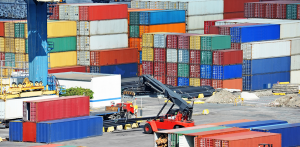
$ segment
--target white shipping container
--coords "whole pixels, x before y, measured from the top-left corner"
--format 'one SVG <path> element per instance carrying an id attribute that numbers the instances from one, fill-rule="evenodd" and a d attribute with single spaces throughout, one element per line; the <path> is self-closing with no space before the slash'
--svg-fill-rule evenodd
<path id="1" fill-rule="evenodd" d="M 154 35 L 153 40 L 154 44 L 154 48 L 166 48 L 166 39 L 167 35 L 172 34 L 179 34 L 177 33 L 173 33 L 161 32 L 159 33 L 152 33 L 154 34 L 153 37 Z"/>
<path id="2" fill-rule="evenodd" d="M 290 41 L 284 40 L 277 40 L 275 41 L 267 41 L 259 42 L 243 43 L 241 44 L 241 48 L 243 51 L 243 59 L 250 60 L 255 59 L 272 58 L 277 57 L 290 56 Z"/>
<path id="3" fill-rule="evenodd" d="M 46 99 L 58 98 L 58 96 L 56 95 L 49 95 L 47 96 L 34 97 L 24 98 L 19 98 L 7 99 L 6 101 L 0 100 L 0 121 L 3 120 L 9 120 L 23 118 L 23 101 L 37 100 Z"/>
<path id="4" fill-rule="evenodd" d="M 91 21 L 78 21 L 77 24 L 77 29 L 79 33 L 77 34 L 81 35 L 85 35 L 87 36 L 98 35 L 115 34 L 119 34 L 128 33 L 128 26 L 127 19 L 112 19 L 114 20 L 109 20 Z"/>
<path id="5" fill-rule="evenodd" d="M 183 135 L 179 135 L 179 147 L 194 147 L 194 137 L 190 136 Z"/>
<path id="6" fill-rule="evenodd" d="M 291 55 L 300 55 L 300 38 L 296 38 L 292 39 L 287 39 L 285 40 L 290 40 L 291 42 Z"/>
<path id="7" fill-rule="evenodd" d="M 171 1 L 169 3 L 169 9 L 172 10 L 178 10 L 179 8 L 179 2 L 175 2 Z"/>
<path id="8" fill-rule="evenodd" d="M 90 66 L 90 51 L 77 51 L 77 65 L 88 66 Z"/>
<path id="9" fill-rule="evenodd" d="M 169 9 L 169 1 L 158 1 L 158 9 Z"/>
<path id="10" fill-rule="evenodd" d="M 300 55 L 293 55 L 295 56 L 291 56 L 291 70 L 300 70 Z"/>
<path id="11" fill-rule="evenodd" d="M 204 15 L 213 14 L 217 14 L 224 13 L 224 4 L 223 0 L 218 0 L 200 1 L 191 1 L 179 0 L 179 10 L 186 10 L 186 15 L 189 16 Z"/>
<path id="12" fill-rule="evenodd" d="M 128 35 L 127 33 L 125 34 L 117 34 L 105 35 L 87 36 L 77 36 L 78 39 L 79 37 L 80 42 L 78 47 L 80 47 L 80 50 L 90 51 L 93 50 L 114 49 L 115 48 L 127 48 L 128 46 Z"/>
<path id="13" fill-rule="evenodd" d="M 300 84 L 300 75 L 299 77 L 300 73 L 300 70 L 296 70 L 298 71 L 291 71 L 290 74 L 290 83 L 296 83 Z"/>
<path id="14" fill-rule="evenodd" d="M 193 16 L 190 16 L 186 17 L 186 25 L 187 23 L 186 29 L 189 30 L 195 30 L 204 29 L 204 21 L 212 20 L 216 20 L 223 19 L 223 14 L 212 14 L 210 15 Z"/>
<path id="15" fill-rule="evenodd" d="M 198 34 L 204 34 L 204 30 L 202 29 L 198 29 L 200 30 L 186 30 L 186 33 L 192 33 L 195 34 L 193 33 Z"/>
<path id="16" fill-rule="evenodd" d="M 159 9 L 159 2 L 157 1 L 150 1 L 150 9 Z"/>
<path id="17" fill-rule="evenodd" d="M 167 62 L 172 63 L 177 63 L 177 49 L 167 49 Z"/>
<path id="18" fill-rule="evenodd" d="M 68 18 L 69 14 L 68 16 L 69 10 L 69 5 L 59 5 L 59 20 L 69 20 L 69 16 Z"/>

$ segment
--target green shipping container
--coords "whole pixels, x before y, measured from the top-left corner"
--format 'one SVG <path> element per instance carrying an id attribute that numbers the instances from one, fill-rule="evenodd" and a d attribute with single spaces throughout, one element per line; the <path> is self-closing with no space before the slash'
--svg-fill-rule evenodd
<path id="1" fill-rule="evenodd" d="M 62 37 L 60 38 L 48 38 L 48 40 L 47 38 L 48 44 L 53 44 L 53 48 L 50 52 L 50 53 L 57 52 L 75 51 L 76 51 L 77 44 L 76 41 L 77 43 L 76 37 Z M 48 47 L 50 47 L 49 45 Z"/>
<path id="2" fill-rule="evenodd" d="M 201 64 L 205 64 L 210 65 L 212 64 L 212 51 L 201 51 Z"/>
<path id="3" fill-rule="evenodd" d="M 28 39 L 25 39 L 25 53 L 28 54 Z"/>
<path id="4" fill-rule="evenodd" d="M 15 67 L 15 54 L 13 53 L 5 53 L 5 66 L 14 67 Z"/>
<path id="5" fill-rule="evenodd" d="M 180 64 L 179 62 L 178 67 L 178 77 L 189 77 L 189 64 Z"/>
<path id="6" fill-rule="evenodd" d="M 130 25 L 139 25 L 139 14 L 141 13 L 137 12 L 130 12 L 130 23 L 129 21 Z"/>
<path id="7" fill-rule="evenodd" d="M 25 23 L 15 23 L 14 26 L 15 38 L 25 38 L 25 31 L 24 26 L 25 28 Z"/>
<path id="8" fill-rule="evenodd" d="M 130 25 L 130 29 L 129 27 L 130 31 L 130 37 L 139 38 L 139 25 Z"/>
<path id="9" fill-rule="evenodd" d="M 294 4 L 287 4 L 286 7 L 286 18 L 289 19 L 297 19 L 297 5 L 299 5 L 300 3 L 296 3 Z"/>
<path id="10" fill-rule="evenodd" d="M 201 36 L 201 50 L 217 50 L 230 49 L 231 47 L 231 39 L 230 35 L 215 35 L 211 36 Z"/>

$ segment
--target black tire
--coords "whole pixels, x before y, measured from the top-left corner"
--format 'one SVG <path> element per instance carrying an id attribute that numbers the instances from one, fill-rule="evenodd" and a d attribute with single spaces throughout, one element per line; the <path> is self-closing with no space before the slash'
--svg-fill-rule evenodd
<path id="1" fill-rule="evenodd" d="M 147 134 L 152 134 L 153 132 L 151 125 L 148 123 L 147 122 L 144 126 L 144 133 Z"/>
<path id="2" fill-rule="evenodd" d="M 184 128 L 181 126 L 176 125 L 175 127 L 174 125 L 174 129 L 175 129 Z"/>

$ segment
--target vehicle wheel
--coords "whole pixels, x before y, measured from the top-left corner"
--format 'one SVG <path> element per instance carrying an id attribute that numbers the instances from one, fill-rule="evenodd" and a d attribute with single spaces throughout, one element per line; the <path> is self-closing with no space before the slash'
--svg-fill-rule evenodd
<path id="1" fill-rule="evenodd" d="M 147 134 L 152 134 L 153 132 L 151 125 L 148 123 L 146 124 L 145 124 L 144 128 L 144 132 Z"/>
<path id="2" fill-rule="evenodd" d="M 117 114 L 116 119 L 121 119 L 121 117 L 122 116 L 118 115 Z"/>
<path id="3" fill-rule="evenodd" d="M 115 114 L 114 116 L 113 114 L 111 117 L 111 120 L 115 120 L 116 118 Z"/>
<path id="4" fill-rule="evenodd" d="M 183 128 L 181 126 L 174 126 L 174 130 L 175 129 Z"/>

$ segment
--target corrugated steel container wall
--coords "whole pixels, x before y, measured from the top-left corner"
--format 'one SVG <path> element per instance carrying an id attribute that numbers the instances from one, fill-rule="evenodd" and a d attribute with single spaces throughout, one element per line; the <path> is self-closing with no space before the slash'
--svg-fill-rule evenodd
<path id="1" fill-rule="evenodd" d="M 226 19 L 239 18 L 240 18 L 244 17 L 245 13 L 244 15 L 244 11 L 240 12 L 236 12 L 228 13 L 224 13 L 223 18 Z"/>
<path id="2" fill-rule="evenodd" d="M 191 84 L 188 86 L 193 86 L 197 87 L 201 86 L 200 79 L 201 78 L 190 78 L 189 84 Z"/>
<path id="3" fill-rule="evenodd" d="M 190 76 L 188 77 L 195 78 L 200 78 L 200 65 L 192 64 L 190 64 Z M 200 85 L 200 80 L 199 83 Z"/>
<path id="4" fill-rule="evenodd" d="M 300 55 L 293 55 L 295 56 L 291 56 L 290 60 L 291 58 L 291 70 L 300 70 Z M 287 64 L 286 66 L 288 66 Z"/>
<path id="5" fill-rule="evenodd" d="M 113 65 L 120 64 L 135 63 L 139 62 L 138 59 L 138 50 L 135 48 L 125 48 L 123 49 L 112 49 L 108 50 L 92 51 L 90 53 L 90 65 L 93 66 L 98 66 Z"/>
<path id="6" fill-rule="evenodd" d="M 9 141 L 17 141 L 22 142 L 23 140 L 23 122 L 21 121 L 10 121 L 9 124 Z"/>
<path id="7" fill-rule="evenodd" d="M 230 35 L 215 35 L 211 36 L 201 36 L 201 50 L 213 50 L 230 49 L 231 47 L 231 39 Z"/>
<path id="8" fill-rule="evenodd" d="M 178 63 L 178 77 L 189 77 L 189 64 L 186 64 Z"/>
<path id="9" fill-rule="evenodd" d="M 166 63 L 164 62 L 154 62 L 154 75 L 157 76 L 165 76 L 166 74 Z"/>
<path id="10" fill-rule="evenodd" d="M 186 29 L 189 30 L 193 30 L 204 29 L 204 23 L 203 23 L 204 21 L 213 20 L 218 20 L 223 19 L 223 14 L 210 14 L 208 15 L 192 16 L 187 16 L 186 19 L 186 25 L 187 23 Z"/>
<path id="11" fill-rule="evenodd" d="M 179 9 L 182 10 L 186 10 L 187 16 L 199 15 L 216 14 L 223 13 L 224 11 L 224 4 L 222 0 L 214 0 L 212 1 L 190 1 L 186 2 L 182 1 L 179 2 Z M 210 7 L 213 6 L 215 7 Z M 206 9 L 209 8 L 211 9 Z"/>
<path id="12" fill-rule="evenodd" d="M 5 35 L 5 31 L 4 22 L 0 22 L 0 36 L 4 37 Z"/>
<path id="13" fill-rule="evenodd" d="M 167 76 L 166 79 L 166 84 L 168 85 L 177 86 L 177 77 L 173 77 Z"/>
<path id="14" fill-rule="evenodd" d="M 215 23 L 218 21 L 230 20 L 241 19 L 246 19 L 244 18 L 233 18 L 231 19 L 227 19 L 213 20 L 204 21 L 204 34 L 209 34 L 209 27 L 211 26 L 215 26 Z"/>
<path id="15" fill-rule="evenodd" d="M 200 61 L 201 57 L 200 54 L 201 56 L 201 51 L 199 50 L 191 50 L 189 51 L 190 55 L 190 62 L 189 60 L 190 64 L 200 64 L 201 62 L 200 63 L 201 59 Z"/>
<path id="16" fill-rule="evenodd" d="M 4 37 L 0 37 L 0 52 L 5 52 L 5 38 Z"/>
<path id="17" fill-rule="evenodd" d="M 244 60 L 243 63 L 243 75 L 263 74 L 267 73 L 282 72 L 290 71 L 291 63 L 291 57 L 289 56 L 285 57 L 271 58 L 264 59 L 248 60 Z M 297 63 L 300 64 L 299 62 Z M 298 66 L 300 65 L 296 65 Z"/>
<path id="18" fill-rule="evenodd" d="M 90 66 L 90 51 L 77 51 L 77 65 Z"/>
<path id="19" fill-rule="evenodd" d="M 197 34 L 193 34 L 188 33 L 184 34 L 178 35 L 178 49 L 190 49 L 190 36 L 199 35 Z"/>
<path id="20" fill-rule="evenodd" d="M 14 43 L 15 39 L 13 38 L 7 38 L 6 36 L 5 41 L 5 52 L 8 53 L 8 52 L 13 53 L 15 52 L 15 41 Z"/>
<path id="21" fill-rule="evenodd" d="M 137 25 L 130 25 L 129 28 L 129 37 L 133 37 L 137 38 L 141 36 L 140 33 L 140 27 Z"/>
<path id="22" fill-rule="evenodd" d="M 201 73 L 200 71 L 201 75 L 201 80 L 204 79 L 211 79 L 212 77 L 212 66 L 210 65 L 201 65 L 200 69 L 201 67 Z M 202 83 L 201 81 L 201 86 L 203 86 Z"/>
<path id="23" fill-rule="evenodd" d="M 84 21 L 102 20 L 115 19 L 122 19 L 127 18 L 128 14 L 128 9 L 126 4 L 107 4 L 109 5 L 103 4 L 101 4 L 97 6 L 79 6 L 79 20 Z"/>
<path id="24" fill-rule="evenodd" d="M 58 67 L 75 66 L 77 65 L 77 55 L 76 51 L 71 51 L 69 52 L 62 52 L 54 53 L 50 53 L 50 67 L 53 68 Z"/>
<path id="25" fill-rule="evenodd" d="M 259 41 L 272 40 L 276 40 L 280 39 L 280 34 L 281 28 L 280 30 L 280 25 L 274 24 L 262 24 L 264 25 L 245 26 L 233 27 L 230 29 L 231 33 L 230 34 L 232 38 L 232 42 L 239 43 L 250 42 Z"/>
<path id="26" fill-rule="evenodd" d="M 199 36 L 194 35 L 196 36 L 190 36 L 190 49 L 196 50 L 200 50 L 201 49 L 200 45 L 201 47 L 201 36 L 197 35 Z"/>
<path id="27" fill-rule="evenodd" d="M 277 41 L 258 42 L 249 43 L 241 44 L 241 48 L 243 51 L 243 59 L 252 60 L 250 59 L 255 59 L 270 58 L 275 57 L 290 56 L 291 52 L 291 45 L 290 41 L 286 40 L 275 40 Z"/>
<path id="28" fill-rule="evenodd" d="M 142 35 L 142 47 L 153 47 L 154 45 L 154 34 L 152 33 L 145 33 L 143 34 Z"/>
<path id="29" fill-rule="evenodd" d="M 166 33 L 162 34 L 154 34 L 153 40 L 154 42 L 154 47 L 157 48 L 165 48 L 167 47 L 167 43 L 166 38 L 167 40 L 167 35 L 171 34 L 173 33 Z"/>
<path id="30" fill-rule="evenodd" d="M 253 131 L 265 132 L 276 133 L 281 134 L 282 146 L 283 147 L 285 147 L 296 146 L 300 144 L 300 136 L 296 133 L 300 131 L 300 124 L 298 123 L 296 124 L 285 124 L 273 126 L 269 126 L 263 127 L 253 128 Z"/>
<path id="31" fill-rule="evenodd" d="M 127 48 L 128 46 L 128 34 L 115 34 L 111 35 L 105 35 L 93 36 L 89 37 L 90 39 L 89 45 L 90 48 L 85 50 L 100 50 L 105 49 L 122 48 Z"/>
<path id="32" fill-rule="evenodd" d="M 100 71 L 101 73 L 112 74 L 120 74 L 122 78 L 135 77 L 137 76 L 137 70 L 138 66 L 137 63 L 129 63 L 131 64 L 126 64 L 112 65 L 104 66 L 100 66 Z M 144 75 L 144 70 L 143 73 Z"/>
<path id="33" fill-rule="evenodd" d="M 277 73 L 263 74 L 255 75 L 243 76 L 243 90 L 253 90 L 268 89 L 272 88 L 272 85 L 277 83 L 279 81 L 290 81 L 290 72 L 280 72 L 282 73 Z"/>
<path id="34" fill-rule="evenodd" d="M 300 79 L 299 74 L 300 76 L 300 70 L 296 70 L 298 71 L 291 71 L 290 74 L 290 82 L 293 83 L 300 83 Z"/>
<path id="35" fill-rule="evenodd" d="M 182 77 L 178 77 L 177 83 L 178 82 L 177 86 L 189 86 L 189 78 Z"/>
<path id="36" fill-rule="evenodd" d="M 14 23 L 14 31 L 15 35 L 14 33 L 15 38 L 25 38 L 25 27 L 24 29 L 25 23 L 16 23 L 18 22 Z"/>
<path id="37" fill-rule="evenodd" d="M 297 38 L 289 40 L 291 41 L 291 55 L 295 55 L 300 54 L 300 49 L 299 51 L 300 43 L 300 38 Z"/>
<path id="38" fill-rule="evenodd" d="M 173 24 L 168 24 L 152 25 L 140 25 L 139 28 L 140 33 L 139 31 L 140 38 L 141 36 L 142 38 L 142 34 L 147 33 L 165 32 L 182 33 L 186 33 L 186 27 L 185 23 L 171 23 Z"/>
<path id="39" fill-rule="evenodd" d="M 154 48 L 154 61 L 159 62 L 166 62 L 166 49 L 164 48 Z"/>
<path id="40" fill-rule="evenodd" d="M 166 76 L 164 75 L 165 76 L 156 75 L 153 77 L 162 83 L 162 84 L 166 84 Z"/>
<path id="41" fill-rule="evenodd" d="M 14 37 L 14 33 L 15 35 L 14 30 L 14 22 L 4 22 L 5 33 L 5 37 Z"/>
<path id="42" fill-rule="evenodd" d="M 224 51 L 214 51 L 213 54 L 213 64 L 216 65 L 227 65 L 238 64 L 242 64 L 243 62 L 243 51 L 241 50 L 226 50 Z"/>
<path id="43" fill-rule="evenodd" d="M 142 48 L 142 39 L 140 38 L 129 38 L 129 47 L 132 48 L 137 48 L 140 52 Z"/>
<path id="44" fill-rule="evenodd" d="M 236 120 L 230 121 L 220 122 L 214 123 L 204 124 L 207 125 L 215 125 L 219 126 L 229 124 L 241 123 L 246 122 L 251 122 L 256 120 L 240 119 L 242 120 Z"/>
<path id="45" fill-rule="evenodd" d="M 15 38 L 14 40 L 15 46 L 14 44 L 15 50 L 14 48 L 15 53 L 25 53 L 25 39 L 17 38 Z"/>
<path id="46" fill-rule="evenodd" d="M 202 79 L 200 80 L 201 86 L 212 86 L 212 80 L 210 79 Z"/>
<path id="47" fill-rule="evenodd" d="M 143 11 L 139 12 L 140 17 L 139 20 L 140 21 L 139 24 L 142 25 L 151 25 L 164 24 L 177 23 L 181 23 L 185 22 L 185 11 L 183 10 L 157 10 L 155 11 Z"/>
<path id="48" fill-rule="evenodd" d="M 166 61 L 170 63 L 177 63 L 177 50 L 175 49 L 167 49 L 167 54 Z"/>
<path id="49" fill-rule="evenodd" d="M 212 87 L 216 88 L 215 89 L 219 88 L 226 89 L 224 88 L 229 89 L 237 89 L 242 90 L 243 86 L 243 83 L 242 78 L 240 78 L 238 79 L 222 80 L 212 80 Z"/>
<path id="50" fill-rule="evenodd" d="M 147 74 L 153 75 L 153 62 L 149 61 L 142 61 L 142 74 L 145 75 L 149 75 Z"/>
<path id="51" fill-rule="evenodd" d="M 59 38 L 51 38 L 47 39 L 47 41 L 49 44 L 53 44 L 53 49 L 49 52 L 53 53 L 51 52 L 59 52 L 72 51 L 76 51 L 76 47 L 77 43 L 76 37 L 63 37 Z"/>
<path id="52" fill-rule="evenodd" d="M 47 38 L 51 38 L 64 37 L 76 36 L 77 34 L 77 25 L 75 21 L 49 21 L 51 22 L 47 22 Z"/>
<path id="53" fill-rule="evenodd" d="M 212 78 L 214 79 L 223 80 L 227 79 L 242 78 L 242 65 L 240 64 L 236 65 L 228 65 L 224 66 L 214 65 L 212 71 L 213 69 L 212 73 L 213 71 Z"/>
<path id="54" fill-rule="evenodd" d="M 213 54 L 212 56 L 212 51 L 201 51 L 201 64 L 206 64 L 211 65 L 212 64 L 212 60 Z"/>
<path id="55" fill-rule="evenodd" d="M 89 97 L 87 96 L 69 96 L 67 97 L 63 97 L 55 99 L 36 100 L 32 101 L 24 101 L 23 104 L 23 121 L 37 122 L 53 120 L 60 119 L 76 117 L 89 115 Z M 74 106 L 73 108 L 69 106 Z"/>
<path id="56" fill-rule="evenodd" d="M 230 127 L 246 128 L 251 128 L 265 126 L 276 125 L 281 124 L 285 124 L 289 123 L 287 121 L 279 120 L 265 120 L 263 121 L 259 121 L 245 122 L 241 123 L 229 124 L 223 126 Z"/>
<path id="57" fill-rule="evenodd" d="M 70 72 L 86 72 L 86 67 L 84 66 L 74 66 L 72 67 L 68 67 L 56 68 L 48 69 L 48 73 L 51 74 L 55 73 Z"/>
<path id="58" fill-rule="evenodd" d="M 167 35 L 166 41 L 167 43 L 167 48 L 170 49 L 177 49 L 178 43 L 178 35 Z"/>
<path id="59" fill-rule="evenodd" d="M 23 142 L 36 142 L 36 123 L 34 122 L 23 122 Z"/>
<path id="60" fill-rule="evenodd" d="M 154 53 L 153 55 L 154 51 L 153 53 L 153 48 L 143 47 L 142 50 L 142 61 L 153 61 L 154 56 L 153 58 Z"/>
<path id="61" fill-rule="evenodd" d="M 259 2 L 259 0 L 225 0 L 224 3 L 224 13 L 231 12 L 237 12 L 244 11 L 244 3 L 251 2 Z"/>
<path id="62" fill-rule="evenodd" d="M 177 68 L 177 63 L 167 63 L 167 76 L 173 77 L 177 77 L 178 67 Z"/>
<path id="63" fill-rule="evenodd" d="M 44 143 L 48 143 L 65 141 L 70 140 L 79 139 L 88 137 L 99 136 L 103 135 L 103 119 L 102 117 L 94 116 L 87 116 L 83 117 L 79 117 L 66 119 L 50 121 L 39 123 L 37 123 L 37 142 Z"/>
<path id="64" fill-rule="evenodd" d="M 189 63 L 189 50 L 179 49 L 178 52 L 178 63 Z"/>

